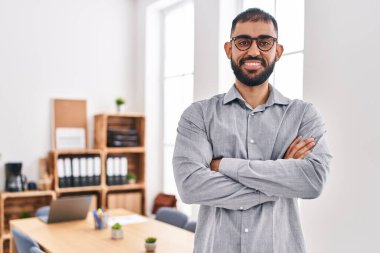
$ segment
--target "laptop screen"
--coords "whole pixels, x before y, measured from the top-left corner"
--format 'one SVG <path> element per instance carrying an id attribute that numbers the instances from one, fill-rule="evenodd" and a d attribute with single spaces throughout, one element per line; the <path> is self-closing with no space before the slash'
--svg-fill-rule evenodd
<path id="1" fill-rule="evenodd" d="M 81 219 L 85 219 L 88 213 L 91 201 L 92 195 L 84 195 L 86 196 L 64 197 L 60 198 L 56 200 L 51 203 L 50 209 L 48 217 L 41 217 L 41 219 L 48 223 L 54 223 L 58 222 L 76 220 Z"/>

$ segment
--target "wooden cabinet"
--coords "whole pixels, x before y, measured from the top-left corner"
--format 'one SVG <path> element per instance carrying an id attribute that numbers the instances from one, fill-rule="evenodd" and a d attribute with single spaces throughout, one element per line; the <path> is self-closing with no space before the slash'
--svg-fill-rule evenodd
<path id="1" fill-rule="evenodd" d="M 105 194 L 103 194 L 103 201 L 107 207 L 118 208 L 123 208 L 140 213 L 145 214 L 145 118 L 143 114 L 100 114 L 95 116 L 95 123 L 94 142 L 95 148 L 103 150 L 104 154 L 104 158 Z M 110 173 L 110 165 L 112 161 L 121 161 L 123 158 L 127 163 L 127 168 L 128 174 L 132 174 L 136 175 L 136 182 L 126 184 L 120 183 L 110 183 L 107 179 Z"/>
<path id="2" fill-rule="evenodd" d="M 53 181 L 54 189 L 58 197 L 62 196 L 92 194 L 98 207 L 106 208 L 124 208 L 138 213 L 145 214 L 145 119 L 144 115 L 138 114 L 131 114 L 115 115 L 101 114 L 95 116 L 95 128 L 94 139 L 95 149 L 73 150 L 54 150 L 49 153 L 49 172 L 53 177 Z M 89 180 L 93 183 L 82 183 L 82 178 L 81 173 L 74 172 L 74 159 L 76 165 L 80 160 L 91 158 L 98 159 L 100 164 L 99 173 L 99 179 Z M 70 177 L 68 183 L 61 179 L 60 172 L 62 166 L 66 167 L 66 161 L 72 167 Z M 132 173 L 136 176 L 136 183 L 130 183 L 127 179 L 127 175 Z M 87 174 L 94 178 L 94 172 Z M 111 171 L 111 165 L 116 168 Z"/>
<path id="3" fill-rule="evenodd" d="M 35 213 L 38 208 L 44 206 L 49 205 L 52 200 L 56 198 L 56 195 L 54 191 L 26 191 L 24 192 L 4 192 L 0 193 L 0 237 L 1 243 L 0 252 L 9 252 L 10 233 L 9 229 L 9 220 L 15 219 L 31 217 L 35 216 Z"/>

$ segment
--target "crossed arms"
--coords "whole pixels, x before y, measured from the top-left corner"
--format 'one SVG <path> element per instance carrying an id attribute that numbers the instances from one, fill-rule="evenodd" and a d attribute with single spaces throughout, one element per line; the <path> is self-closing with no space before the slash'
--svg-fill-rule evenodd
<path id="1" fill-rule="evenodd" d="M 225 208 L 234 210 L 245 209 L 270 201 L 276 201 L 279 197 L 290 198 L 314 198 L 319 196 L 325 181 L 330 159 L 323 133 L 317 140 L 309 138 L 303 140 L 299 137 L 290 144 L 282 159 L 261 161 L 232 158 L 224 158 L 220 160 L 212 160 L 213 156 L 212 148 L 207 136 L 201 116 L 200 107 L 193 106 L 184 112 L 178 126 L 178 132 L 173 160 L 174 174 L 180 196 L 185 203 L 198 204 Z M 315 136 L 319 133 L 324 132 L 320 123 L 320 117 L 311 106 L 305 127 L 301 126 L 298 133 L 305 137 Z"/>

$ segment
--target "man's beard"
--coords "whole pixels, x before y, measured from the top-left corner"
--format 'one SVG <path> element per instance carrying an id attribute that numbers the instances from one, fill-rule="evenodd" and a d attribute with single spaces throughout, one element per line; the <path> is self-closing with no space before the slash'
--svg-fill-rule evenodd
<path id="1" fill-rule="evenodd" d="M 231 57 L 231 67 L 234 73 L 236 78 L 242 83 L 248 86 L 257 86 L 262 84 L 266 81 L 268 80 L 274 69 L 275 65 L 275 59 L 272 64 L 265 68 L 264 72 L 251 78 L 247 75 L 243 73 L 243 71 L 240 67 L 243 65 L 245 60 L 260 60 L 262 63 L 262 60 L 257 58 L 258 57 L 247 57 L 247 58 L 240 60 L 240 66 L 234 63 L 234 62 Z"/>

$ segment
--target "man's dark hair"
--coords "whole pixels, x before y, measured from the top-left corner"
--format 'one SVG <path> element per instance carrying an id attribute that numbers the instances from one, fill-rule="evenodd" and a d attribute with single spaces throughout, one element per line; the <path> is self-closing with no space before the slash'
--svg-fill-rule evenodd
<path id="1" fill-rule="evenodd" d="M 232 34 L 235 29 L 237 23 L 240 22 L 249 22 L 247 21 L 255 22 L 262 21 L 267 23 L 272 22 L 272 23 L 277 34 L 278 34 L 278 28 L 277 23 L 274 17 L 268 13 L 258 8 L 250 8 L 237 15 L 235 18 L 232 22 L 231 32 L 231 36 L 233 35 Z"/>

